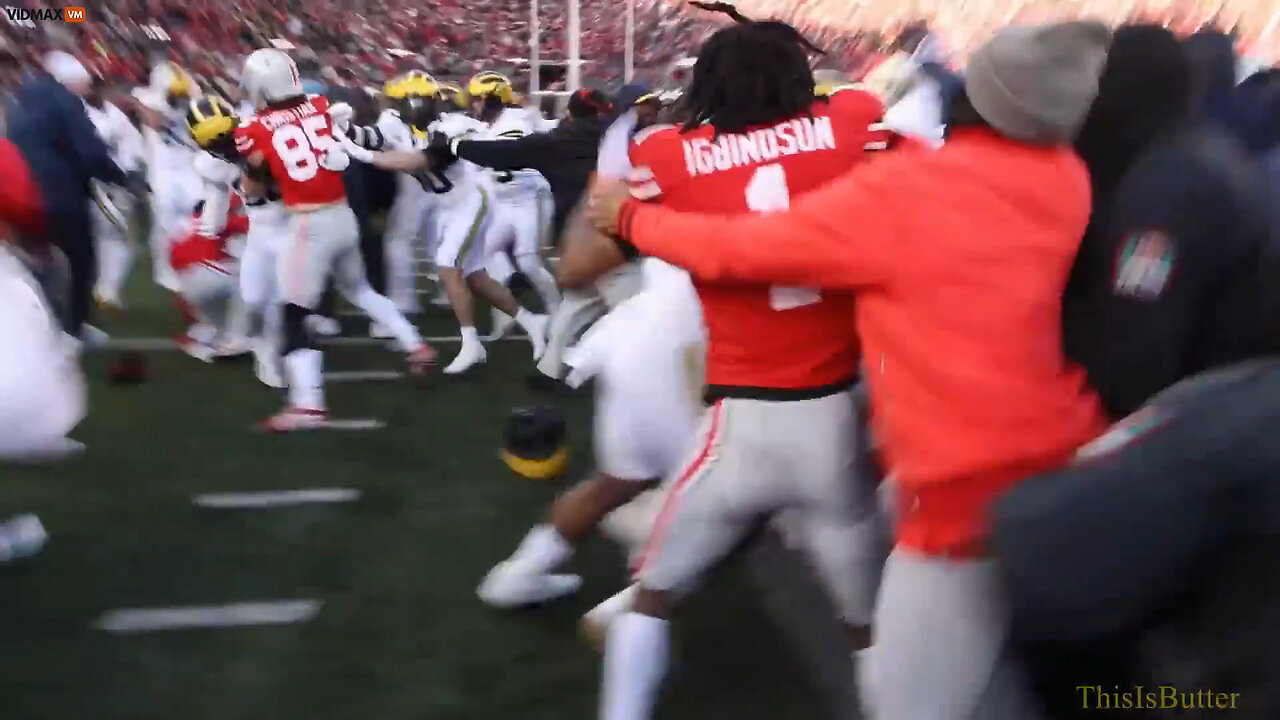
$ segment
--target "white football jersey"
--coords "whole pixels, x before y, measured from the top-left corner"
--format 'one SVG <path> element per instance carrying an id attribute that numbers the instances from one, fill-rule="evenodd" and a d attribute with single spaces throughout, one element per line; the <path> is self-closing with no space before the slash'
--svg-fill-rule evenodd
<path id="1" fill-rule="evenodd" d="M 538 171 L 526 169 L 514 171 L 489 171 L 493 180 L 496 194 L 499 199 L 506 202 L 528 202 L 534 200 L 546 181 Z M 538 132 L 535 118 L 524 108 L 505 108 L 480 137 L 481 139 L 502 140 L 517 139 Z"/>
<path id="2" fill-rule="evenodd" d="M 468 161 L 459 159 L 442 173 L 432 172 L 420 173 L 418 176 L 427 192 L 434 196 L 434 200 L 444 205 L 451 205 L 461 201 L 468 193 L 482 189 L 492 194 L 492 183 L 486 170 Z M 462 113 L 445 113 L 429 125 L 426 134 L 413 138 L 416 149 L 426 149 L 429 138 L 433 133 L 442 133 L 451 140 L 483 134 L 487 128 L 483 123 Z"/>
<path id="3" fill-rule="evenodd" d="M 412 130 L 401 118 L 397 110 L 389 108 L 382 111 L 374 125 L 383 137 L 383 149 L 388 150 L 412 150 L 415 146 Z M 398 173 L 396 179 L 398 197 L 407 194 L 422 193 L 422 187 L 416 178 L 409 175 Z"/>
<path id="4" fill-rule="evenodd" d="M 86 113 L 110 151 L 111 157 L 124 172 L 131 172 L 142 167 L 144 150 L 142 134 L 129 120 L 122 110 L 110 102 L 104 102 L 100 109 L 85 102 Z"/>
<path id="5" fill-rule="evenodd" d="M 190 137 L 186 127 L 185 112 L 182 108 L 174 108 L 168 105 L 164 98 L 149 88 L 136 88 L 132 94 L 143 105 L 161 116 L 160 126 L 156 128 L 145 126 L 142 131 L 148 170 L 148 180 L 153 188 L 166 183 L 165 179 L 169 174 L 190 172 L 198 148 Z"/>

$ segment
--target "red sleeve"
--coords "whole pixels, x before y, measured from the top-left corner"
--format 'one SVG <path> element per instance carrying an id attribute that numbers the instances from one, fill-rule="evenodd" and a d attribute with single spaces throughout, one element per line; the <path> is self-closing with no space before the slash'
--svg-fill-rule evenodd
<path id="1" fill-rule="evenodd" d="M 679 155 L 673 151 L 671 144 L 680 142 L 678 129 L 671 125 L 657 125 L 644 129 L 634 137 L 629 148 L 629 157 L 633 169 L 629 182 L 632 196 L 643 201 L 658 202 L 680 183 L 685 174 L 677 159 Z"/>
<path id="2" fill-rule="evenodd" d="M 223 233 L 223 237 L 246 234 L 249 228 L 249 220 L 247 216 L 233 213 L 228 216 Z"/>
<path id="3" fill-rule="evenodd" d="M 42 196 L 29 170 L 27 163 L 13 144 L 7 140 L 0 139 L 0 176 L 6 179 L 0 185 L 0 220 L 12 226 L 20 232 L 29 235 L 41 235 L 44 231 L 44 210 Z"/>
<path id="4" fill-rule="evenodd" d="M 902 251 L 895 214 L 898 207 L 912 207 L 911 199 L 894 177 L 912 170 L 889 156 L 853 171 L 828 185 L 794 201 L 789 211 L 735 216 L 677 212 L 631 200 L 624 204 L 619 217 L 620 234 L 643 254 L 654 256 L 690 271 L 694 275 L 708 281 L 747 282 L 835 289 L 887 284 L 895 274 Z"/>
<path id="5" fill-rule="evenodd" d="M 262 127 L 258 122 L 250 121 L 241 124 L 234 132 L 236 148 L 241 157 L 247 157 L 253 153 L 262 151 L 259 133 Z"/>

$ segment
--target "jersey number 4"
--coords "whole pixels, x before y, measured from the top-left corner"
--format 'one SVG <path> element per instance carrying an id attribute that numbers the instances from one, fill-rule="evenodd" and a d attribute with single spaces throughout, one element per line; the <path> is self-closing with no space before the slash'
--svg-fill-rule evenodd
<path id="1" fill-rule="evenodd" d="M 790 198 L 785 170 L 781 164 L 771 164 L 762 166 L 756 169 L 746 187 L 745 195 L 748 208 L 754 212 L 771 212 L 789 210 Z M 772 309 L 780 311 L 793 309 L 822 302 L 820 293 L 815 289 L 773 286 L 770 290 L 770 304 Z"/>
<path id="2" fill-rule="evenodd" d="M 282 162 L 290 179 L 299 182 L 309 181 L 317 175 L 321 166 L 318 153 L 325 153 L 336 147 L 336 142 L 328 133 L 328 118 L 323 115 L 315 115 L 302 119 L 299 125 L 290 124 L 282 125 L 274 130 L 271 138 L 272 146 Z"/>

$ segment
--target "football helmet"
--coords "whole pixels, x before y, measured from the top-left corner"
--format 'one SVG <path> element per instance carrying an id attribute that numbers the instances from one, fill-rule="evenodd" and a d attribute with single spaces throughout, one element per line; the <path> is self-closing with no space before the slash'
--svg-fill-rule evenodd
<path id="1" fill-rule="evenodd" d="M 439 116 L 441 103 L 436 96 L 416 95 L 410 95 L 397 102 L 401 120 L 416 132 L 425 133 L 426 128 Z"/>
<path id="2" fill-rule="evenodd" d="M 243 67 L 241 83 L 250 101 L 256 109 L 261 109 L 267 105 L 304 94 L 297 65 L 289 55 L 283 51 L 272 48 L 256 50 L 248 56 Z"/>
<path id="3" fill-rule="evenodd" d="M 449 83 L 441 83 L 439 88 L 442 98 L 461 110 L 466 110 L 468 103 L 468 99 L 466 93 L 460 86 Z"/>
<path id="4" fill-rule="evenodd" d="M 413 96 L 436 97 L 439 93 L 439 83 L 430 75 L 424 71 L 414 70 L 395 77 L 388 81 L 384 87 L 384 95 L 391 100 L 402 100 L 407 97 Z"/>
<path id="5" fill-rule="evenodd" d="M 511 81 L 505 76 L 496 72 L 487 71 L 478 74 L 469 81 L 467 88 L 468 101 L 471 107 L 472 113 L 482 120 L 489 121 L 502 108 L 511 104 L 514 95 Z"/>
<path id="6" fill-rule="evenodd" d="M 471 99 L 495 97 L 505 105 L 511 103 L 514 91 L 510 80 L 505 76 L 497 72 L 487 71 L 475 75 L 468 83 L 467 92 Z"/>
<path id="7" fill-rule="evenodd" d="M 158 97 L 162 97 L 172 107 L 179 107 L 187 102 L 192 98 L 200 97 L 201 93 L 197 84 L 190 74 L 178 65 L 167 61 L 159 63 L 152 68 L 149 78 L 149 87 Z"/>
<path id="8" fill-rule="evenodd" d="M 238 122 L 235 111 L 227 101 L 220 97 L 212 95 L 190 101 L 186 116 L 186 122 L 189 133 L 198 146 L 211 152 L 218 147 L 233 143 L 232 136 Z"/>
<path id="9" fill-rule="evenodd" d="M 551 405 L 531 408 L 518 408 L 512 411 L 506 423 L 503 434 L 503 445 L 500 455 L 504 463 L 517 474 L 530 479 L 547 480 L 559 477 L 567 467 L 569 455 L 566 421 L 562 413 Z"/>

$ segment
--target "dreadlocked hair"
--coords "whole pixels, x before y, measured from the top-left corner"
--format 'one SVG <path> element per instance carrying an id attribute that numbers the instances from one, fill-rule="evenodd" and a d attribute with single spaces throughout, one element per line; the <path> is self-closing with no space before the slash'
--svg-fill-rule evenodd
<path id="1" fill-rule="evenodd" d="M 806 51 L 821 52 L 790 25 L 780 21 L 740 22 L 715 33 L 701 48 L 692 75 L 692 80 L 681 101 L 687 120 L 683 127 L 686 132 L 704 123 L 710 123 L 717 133 L 741 132 L 749 127 L 768 123 L 806 113 L 814 100 L 815 82 Z"/>

